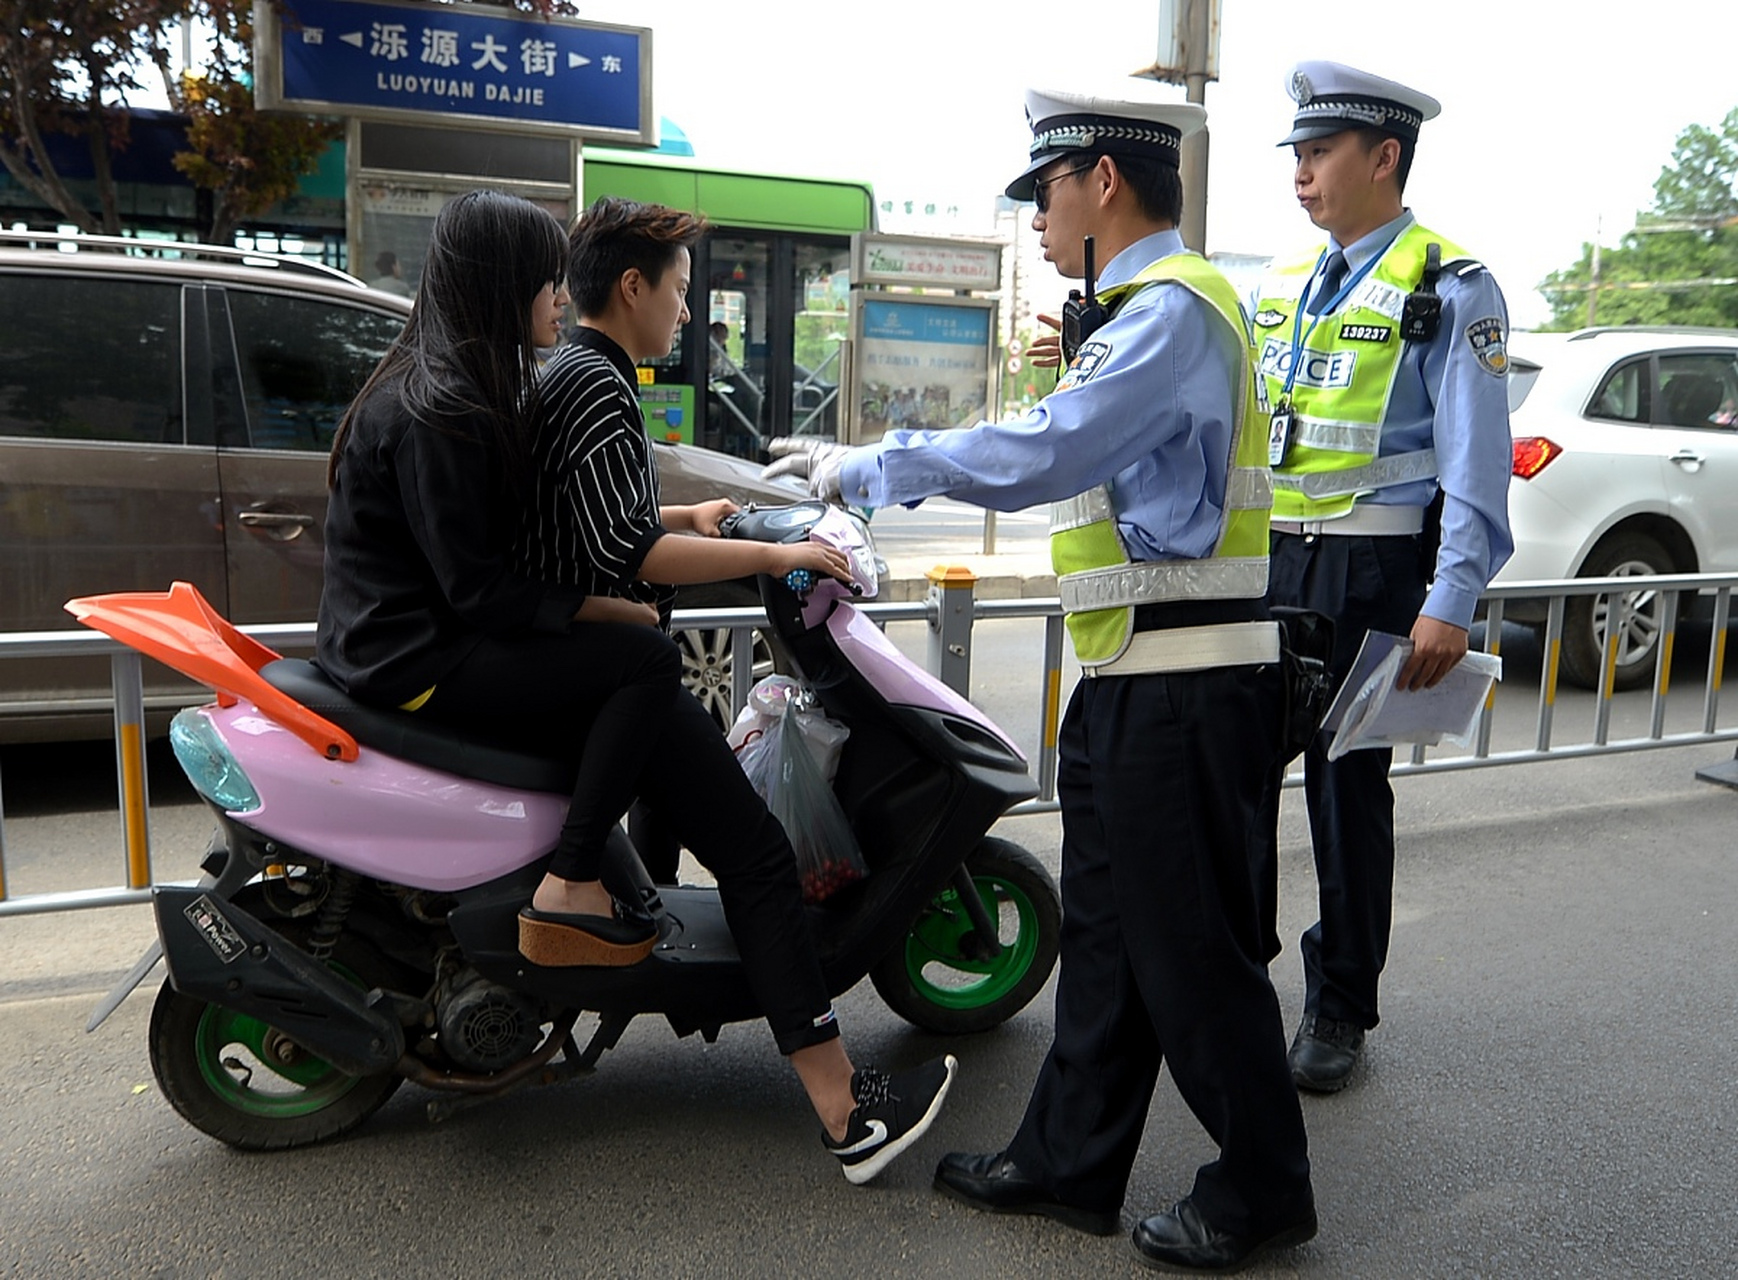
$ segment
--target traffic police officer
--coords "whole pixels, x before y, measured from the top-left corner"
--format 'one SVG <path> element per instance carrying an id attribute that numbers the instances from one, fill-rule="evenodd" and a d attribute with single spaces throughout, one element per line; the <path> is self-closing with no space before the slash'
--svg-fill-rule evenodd
<path id="1" fill-rule="evenodd" d="M 1477 599 L 1513 549 L 1506 516 L 1511 454 L 1507 407 L 1504 300 L 1489 272 L 1449 239 L 1421 226 L 1401 201 L 1421 123 L 1438 115 L 1439 103 L 1414 89 L 1340 64 L 1312 60 L 1295 66 L 1286 85 L 1298 108 L 1291 133 L 1297 199 L 1329 241 L 1313 258 L 1272 274 L 1255 309 L 1255 343 L 1273 409 L 1269 441 L 1274 497 L 1270 602 L 1313 608 L 1336 619 L 1335 674 L 1344 678 L 1368 629 L 1409 636 L 1414 649 L 1399 678 L 1404 688 L 1431 687 L 1464 656 Z M 1307 1002 L 1289 1059 L 1297 1086 L 1322 1093 L 1344 1088 L 1378 1017 L 1377 989 L 1390 938 L 1394 860 L 1391 750 L 1359 750 L 1328 763 L 1325 734 L 1305 754 L 1305 784 L 1320 892 L 1320 919 L 1302 937 Z"/>
<path id="2" fill-rule="evenodd" d="M 1286 1069 L 1283 1022 L 1267 970 L 1260 816 L 1280 729 L 1279 636 L 1265 605 L 1269 492 L 1259 388 L 1238 300 L 1220 273 L 1186 248 L 1175 228 L 1181 209 L 1179 142 L 1204 121 L 1200 107 L 1162 101 L 1138 81 L 1113 95 L 1030 91 L 1031 161 L 1007 194 L 1038 205 L 1032 226 L 1063 277 L 1083 276 L 1089 236 L 1105 263 L 1098 296 L 1109 317 L 1090 335 L 1091 312 L 1064 314 L 1066 371 L 1051 394 L 1020 418 L 953 431 L 892 431 L 874 448 L 775 441 L 773 472 L 807 474 L 814 493 L 876 508 L 942 494 L 1005 511 L 1053 501 L 1052 546 L 1068 628 L 1082 668 L 1060 735 L 1064 926 L 1053 1043 L 1012 1144 L 994 1155 L 949 1154 L 937 1169 L 937 1188 L 983 1210 L 1046 1215 L 1092 1233 L 1114 1233 L 1162 1059 L 1221 1154 L 1199 1170 L 1189 1197 L 1136 1225 L 1132 1244 L 1148 1262 L 1218 1270 L 1314 1235 L 1316 1222 L 1302 1115 Z"/>

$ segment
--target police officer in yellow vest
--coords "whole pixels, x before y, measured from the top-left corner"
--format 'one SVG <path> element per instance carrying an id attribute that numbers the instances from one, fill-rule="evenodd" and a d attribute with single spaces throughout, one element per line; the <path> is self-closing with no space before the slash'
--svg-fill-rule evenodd
<path id="1" fill-rule="evenodd" d="M 1477 599 L 1513 549 L 1506 515 L 1511 453 L 1505 379 L 1506 307 L 1491 275 L 1454 242 L 1420 225 L 1401 200 L 1421 124 L 1439 113 L 1437 101 L 1406 86 L 1337 63 L 1313 61 L 1297 64 L 1286 85 L 1297 105 L 1293 130 L 1281 141 L 1295 151 L 1295 194 L 1308 215 L 1330 238 L 1317 255 L 1271 275 L 1254 310 L 1255 342 L 1273 409 L 1269 438 L 1274 490 L 1271 603 L 1313 608 L 1336 619 L 1335 673 L 1343 677 L 1369 629 L 1409 636 L 1415 648 L 1399 679 L 1404 688 L 1430 687 L 1463 657 Z M 1363 749 L 1327 762 L 1324 734 L 1305 755 L 1305 784 L 1320 890 L 1320 921 L 1302 936 L 1306 1005 L 1289 1057 L 1294 1079 L 1302 1089 L 1330 1093 L 1346 1085 L 1378 1016 L 1377 987 L 1389 944 L 1394 870 L 1394 801 L 1387 775 L 1392 752 Z"/>
<path id="2" fill-rule="evenodd" d="M 1181 209 L 1179 141 L 1203 123 L 1201 108 L 1164 100 L 1155 85 L 1129 80 L 1111 94 L 1029 92 L 1030 161 L 1007 194 L 1037 203 L 1033 225 L 1061 276 L 1082 277 L 1085 237 L 1094 237 L 1108 319 L 1078 347 L 1053 393 L 1020 418 L 953 431 L 894 431 L 872 448 L 776 441 L 774 471 L 807 474 L 813 493 L 876 507 L 942 494 L 1004 511 L 1053 502 L 1053 549 L 1067 621 L 1082 669 L 1060 733 L 1064 931 L 1053 1043 L 1012 1143 L 995 1154 L 946 1156 L 937 1170 L 937 1188 L 982 1210 L 1043 1215 L 1095 1234 L 1119 1231 L 1120 1211 L 1162 1061 L 1220 1153 L 1199 1171 L 1190 1196 L 1135 1226 L 1132 1245 L 1148 1262 L 1211 1270 L 1241 1264 L 1266 1248 L 1308 1240 L 1317 1228 L 1301 1110 L 1286 1068 L 1284 1027 L 1267 967 L 1259 819 L 1281 720 L 1278 636 L 1266 608 L 1268 488 L 1265 423 L 1238 300 L 1220 273 L 1185 248 L 1175 228 Z"/>

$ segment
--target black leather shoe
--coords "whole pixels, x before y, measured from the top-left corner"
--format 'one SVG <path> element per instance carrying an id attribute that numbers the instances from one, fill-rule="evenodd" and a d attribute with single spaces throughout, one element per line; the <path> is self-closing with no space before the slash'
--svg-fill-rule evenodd
<path id="1" fill-rule="evenodd" d="M 1092 1210 L 1062 1203 L 1043 1185 L 1025 1176 L 1005 1153 L 975 1155 L 949 1152 L 938 1164 L 934 1181 L 936 1189 L 977 1209 L 995 1213 L 1045 1216 L 1083 1232 L 1100 1236 L 1116 1235 L 1121 1226 L 1119 1211 Z"/>
<path id="2" fill-rule="evenodd" d="M 1168 1211 L 1145 1219 L 1136 1225 L 1130 1240 L 1139 1261 L 1154 1268 L 1187 1273 L 1225 1273 L 1243 1269 L 1269 1250 L 1299 1245 L 1313 1238 L 1317 1231 L 1317 1218 L 1313 1205 L 1302 1214 L 1260 1232 L 1241 1237 L 1217 1230 L 1202 1217 L 1192 1200 L 1186 1197 Z"/>
<path id="3" fill-rule="evenodd" d="M 1353 1023 L 1334 1020 L 1305 1012 L 1287 1056 L 1295 1086 L 1306 1091 L 1325 1094 L 1337 1092 L 1345 1088 L 1361 1056 L 1365 1035 L 1364 1030 Z"/>

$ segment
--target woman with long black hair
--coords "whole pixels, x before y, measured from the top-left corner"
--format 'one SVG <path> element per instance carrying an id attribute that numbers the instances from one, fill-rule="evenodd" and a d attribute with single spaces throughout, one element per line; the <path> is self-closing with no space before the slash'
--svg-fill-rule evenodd
<path id="1" fill-rule="evenodd" d="M 622 965 L 644 959 L 656 940 L 650 921 L 621 915 L 598 879 L 604 842 L 625 811 L 656 738 L 645 729 L 667 714 L 680 689 L 680 656 L 648 605 L 513 575 L 511 543 L 535 484 L 531 444 L 537 381 L 536 351 L 557 344 L 565 305 L 563 228 L 551 214 L 527 200 L 480 190 L 451 200 L 437 216 L 409 321 L 346 413 L 333 446 L 316 662 L 353 697 L 576 759 L 578 780 L 542 896 L 582 905 L 561 915 L 560 945 L 538 958 L 544 963 Z"/>

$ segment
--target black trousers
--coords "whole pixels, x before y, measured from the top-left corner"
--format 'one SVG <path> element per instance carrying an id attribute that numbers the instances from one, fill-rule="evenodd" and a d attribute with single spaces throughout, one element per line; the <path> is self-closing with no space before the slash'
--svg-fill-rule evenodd
<path id="1" fill-rule="evenodd" d="M 1278 741 L 1280 678 L 1272 666 L 1079 681 L 1061 730 L 1059 788 L 1063 820 L 1062 885 L 1064 915 L 1054 1039 L 1009 1152 L 1019 1167 L 1067 1203 L 1098 1210 L 1120 1209 L 1162 1060 L 1168 1062 L 1176 1087 L 1221 1153 L 1198 1171 L 1192 1196 L 1210 1222 L 1224 1230 L 1247 1232 L 1286 1219 L 1311 1202 L 1307 1143 L 1300 1106 L 1286 1063 L 1285 1031 L 1263 951 L 1271 926 L 1261 918 L 1269 903 L 1258 882 L 1265 847 L 1257 822 Z"/>
<path id="2" fill-rule="evenodd" d="M 618 821 L 636 796 L 716 878 L 723 909 L 743 964 L 746 978 L 783 1054 L 836 1038 L 839 1032 L 802 901 L 793 850 L 784 831 L 751 786 L 718 727 L 701 704 L 673 679 L 674 692 L 651 710 L 654 700 L 632 701 L 608 718 L 608 751 L 593 750 L 606 717 L 586 711 L 583 698 L 556 692 L 569 680 L 576 689 L 607 685 L 611 673 L 646 674 L 635 660 L 657 653 L 642 637 L 656 638 L 674 655 L 674 644 L 652 627 L 622 627 L 631 633 L 610 662 L 598 659 L 594 635 L 590 658 L 603 672 L 584 670 L 581 652 L 554 644 L 535 661 L 551 663 L 541 681 L 524 642 L 487 642 L 489 652 L 442 682 L 426 707 L 462 724 L 465 718 L 496 734 L 516 730 L 523 745 L 532 733 L 546 733 L 545 749 L 571 751 L 581 742 L 587 764 L 597 754 L 620 789 L 590 815 L 614 811 L 606 826 Z"/>
<path id="3" fill-rule="evenodd" d="M 1323 732 L 1304 754 L 1305 789 L 1319 888 L 1319 919 L 1300 940 L 1306 979 L 1306 1010 L 1371 1029 L 1379 1022 L 1378 985 L 1388 952 L 1392 920 L 1394 865 L 1394 797 L 1388 776 L 1392 751 L 1359 749 L 1330 764 L 1325 753 L 1332 736 Z M 1270 603 L 1311 608 L 1335 618 L 1336 628 L 1333 667 L 1336 678 L 1344 679 L 1368 630 L 1409 635 L 1425 598 L 1425 573 L 1418 536 L 1302 536 L 1275 532 L 1272 537 L 1269 588 Z M 1271 839 L 1277 839 L 1278 779 L 1270 793 L 1273 820 L 1263 823 Z"/>
<path id="4" fill-rule="evenodd" d="M 612 623 L 583 623 L 562 634 L 483 639 L 457 668 L 444 675 L 418 714 L 491 738 L 577 761 L 577 782 L 549 871 L 566 880 L 597 880 L 607 835 L 629 809 L 656 740 L 646 727 L 663 720 L 682 691 L 680 654 L 670 637 L 650 626 Z"/>

